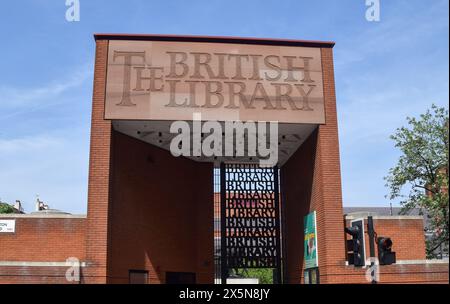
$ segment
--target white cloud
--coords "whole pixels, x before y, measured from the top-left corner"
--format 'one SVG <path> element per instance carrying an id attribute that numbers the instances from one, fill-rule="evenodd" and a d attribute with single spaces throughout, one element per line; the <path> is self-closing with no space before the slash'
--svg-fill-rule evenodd
<path id="1" fill-rule="evenodd" d="M 448 11 L 448 0 L 444 0 L 436 1 L 429 1 L 429 5 L 428 9 L 420 12 L 414 11 L 408 12 L 402 12 L 402 17 L 395 17 L 395 12 L 391 12 L 391 17 L 382 17 L 381 21 L 377 23 L 371 23 L 372 26 L 361 32 L 359 36 L 344 36 L 337 45 L 336 52 L 339 55 L 335 57 L 335 66 L 338 68 L 344 68 L 352 64 L 370 59 L 371 56 L 383 54 L 397 50 L 405 49 L 409 46 L 422 43 L 431 36 L 444 30 L 448 29 L 448 15 L 442 14 L 442 11 Z M 345 44 L 348 47 L 342 48 L 338 47 Z M 411 17 L 404 17 L 408 15 Z M 386 14 L 382 13 L 382 16 Z"/>
<path id="2" fill-rule="evenodd" d="M 92 76 L 92 71 L 91 64 L 86 64 L 74 71 L 68 71 L 67 75 L 64 79 L 41 85 L 41 86 L 33 88 L 7 87 L 0 87 L 0 108 L 13 109 L 34 106 L 38 104 L 42 106 L 51 101 L 68 90 L 81 86 L 84 82 Z"/>
<path id="3" fill-rule="evenodd" d="M 35 151 L 40 150 L 51 149 L 63 144 L 62 139 L 44 135 L 38 136 L 32 136 L 19 138 L 5 139 L 0 139 L 0 157 L 10 154 L 15 153 L 27 151 Z"/>

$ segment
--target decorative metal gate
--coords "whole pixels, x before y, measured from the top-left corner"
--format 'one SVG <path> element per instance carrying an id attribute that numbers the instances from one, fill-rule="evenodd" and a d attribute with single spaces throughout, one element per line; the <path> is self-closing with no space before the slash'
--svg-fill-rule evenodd
<path id="1" fill-rule="evenodd" d="M 230 269 L 267 268 L 271 268 L 275 270 L 274 282 L 281 283 L 281 248 L 280 225 L 279 190 L 278 167 L 263 168 L 253 164 L 221 164 L 220 173 L 220 245 L 221 263 L 220 268 L 222 284 L 226 284 Z"/>

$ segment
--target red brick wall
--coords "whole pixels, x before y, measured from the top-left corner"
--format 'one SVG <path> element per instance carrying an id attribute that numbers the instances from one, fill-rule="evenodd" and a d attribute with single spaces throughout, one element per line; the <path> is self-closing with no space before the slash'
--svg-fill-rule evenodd
<path id="1" fill-rule="evenodd" d="M 16 233 L 4 233 L 0 234 L 0 261 L 38 261 L 61 262 L 65 261 L 69 257 L 76 257 L 83 261 L 85 257 L 85 218 L 24 218 L 17 217 L 16 220 Z M 2 218 L 0 215 L 0 219 L 13 219 L 11 218 Z"/>
<path id="2" fill-rule="evenodd" d="M 89 167 L 88 198 L 86 247 L 86 258 L 90 264 L 85 273 L 86 282 L 91 283 L 106 283 L 107 279 L 108 237 L 109 224 L 108 223 L 110 194 L 110 164 L 111 130 L 112 130 L 111 121 L 104 120 L 104 104 L 106 80 L 106 74 L 108 43 L 108 40 L 97 40 L 93 92 L 91 126 L 90 153 Z"/>
<path id="3" fill-rule="evenodd" d="M 325 107 L 326 124 L 320 125 L 317 129 L 294 154 L 283 167 L 281 171 L 285 220 L 286 260 L 288 267 L 286 275 L 288 283 L 300 283 L 303 272 L 303 217 L 314 209 L 317 213 L 318 250 L 320 273 L 320 281 L 324 283 L 334 282 L 336 278 L 331 271 L 329 267 L 342 266 L 345 262 L 343 235 L 343 220 L 339 150 L 336 104 L 334 85 L 334 74 L 332 49 L 328 48 L 321 48 Z"/>
<path id="4" fill-rule="evenodd" d="M 317 131 L 315 131 L 302 145 L 281 169 L 281 193 L 282 197 L 281 201 L 283 222 L 283 232 L 285 259 L 285 278 L 287 283 L 299 283 L 301 278 L 303 263 L 303 250 L 304 226 L 303 217 L 311 211 L 313 181 L 314 177 L 314 167 L 317 139 Z"/>
<path id="5" fill-rule="evenodd" d="M 390 237 L 393 242 L 393 251 L 395 251 L 397 260 L 420 260 L 426 258 L 425 237 L 424 234 L 423 219 L 411 219 L 405 220 L 397 219 L 388 220 L 378 219 L 374 221 L 375 230 L 379 237 L 384 236 Z"/>
<path id="6" fill-rule="evenodd" d="M 385 219 L 387 218 L 380 219 L 374 218 L 373 222 L 375 231 L 379 237 L 390 237 L 393 243 L 392 250 L 396 252 L 396 256 L 397 260 L 426 260 L 425 241 L 423 219 L 399 218 Z M 369 239 L 366 231 L 365 239 L 366 257 L 369 257 Z M 377 256 L 377 247 L 375 243 L 375 255 Z M 351 236 L 346 235 L 346 239 L 351 239 Z M 350 220 L 347 220 L 347 225 L 350 226 Z M 367 220 L 365 220 L 365 227 L 367 227 Z"/>
<path id="7" fill-rule="evenodd" d="M 36 218 L 25 217 L 20 215 L 15 218 L 16 222 L 15 233 L 4 233 L 0 234 L 0 262 L 64 262 L 70 257 L 77 257 L 81 263 L 85 260 L 85 242 L 86 222 L 86 218 L 48 218 L 44 217 Z M 66 283 L 65 276 L 66 267 L 36 267 L 0 266 L 0 283 Z M 10 217 L 0 217 L 0 219 L 13 219 Z"/>
<path id="8" fill-rule="evenodd" d="M 449 280 L 449 263 L 424 263 L 426 262 L 421 263 L 406 265 L 396 264 L 379 266 L 380 276 L 380 283 L 387 284 L 400 284 L 404 283 L 413 284 L 439 284 L 443 283 L 448 284 Z M 364 268 L 351 266 L 346 266 L 342 267 L 337 267 L 333 269 L 334 276 L 336 277 L 338 282 L 344 284 L 366 284 L 370 283 L 365 278 L 365 274 L 368 268 Z"/>
<path id="9" fill-rule="evenodd" d="M 78 284 L 83 283 L 82 272 L 83 274 L 83 269 L 80 270 L 81 280 L 80 282 L 70 282 L 66 280 L 66 273 L 69 267 L 46 267 L 26 266 L 28 267 L 20 266 L 21 267 L 13 266 L 0 266 L 0 284 Z"/>
<path id="10" fill-rule="evenodd" d="M 214 274 L 213 261 L 213 164 L 196 162 L 183 158 L 175 158 L 167 151 L 114 131 L 113 136 L 113 169 L 111 214 L 110 223 L 111 227 L 110 248 L 109 283 L 127 283 L 129 269 L 149 271 L 149 283 L 165 282 L 165 272 L 195 272 L 198 283 L 212 283 Z"/>
<path id="11" fill-rule="evenodd" d="M 380 283 L 448 283 L 448 263 L 426 262 L 425 241 L 422 218 L 387 218 L 385 217 L 377 219 L 375 216 L 373 223 L 378 237 L 390 237 L 393 242 L 392 250 L 396 252 L 397 264 L 379 266 L 380 274 Z M 339 277 L 342 283 L 367 283 L 365 276 L 366 268 L 358 268 L 350 265 L 334 270 Z M 366 230 L 365 238 L 366 260 L 370 254 L 369 240 Z M 375 256 L 378 256 L 377 244 L 375 242 Z M 346 225 L 350 227 L 350 219 L 346 219 Z M 352 238 L 346 234 L 345 239 Z M 367 220 L 365 220 L 365 227 L 367 227 Z M 404 264 L 406 262 L 415 264 Z"/>
<path id="12" fill-rule="evenodd" d="M 316 160 L 316 171 L 320 178 L 318 182 L 313 187 L 314 191 L 320 191 L 323 197 L 315 208 L 318 212 L 317 217 L 319 244 L 323 249 L 319 249 L 319 264 L 321 265 L 320 278 L 321 282 L 328 283 L 339 282 L 333 274 L 331 268 L 335 265 L 340 265 L 345 257 L 343 251 L 345 245 L 341 242 L 343 225 L 342 218 L 343 213 L 342 206 L 341 179 L 337 115 L 334 74 L 333 55 L 331 48 L 321 48 L 324 89 L 325 108 L 326 118 L 326 125 L 320 125 L 319 127 Z"/>

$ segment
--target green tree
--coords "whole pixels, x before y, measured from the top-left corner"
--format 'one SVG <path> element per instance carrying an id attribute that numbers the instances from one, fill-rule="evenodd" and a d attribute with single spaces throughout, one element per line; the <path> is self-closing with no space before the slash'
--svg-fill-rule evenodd
<path id="1" fill-rule="evenodd" d="M 395 142 L 395 146 L 400 149 L 402 153 L 396 165 L 390 169 L 389 174 L 385 179 L 390 192 L 388 196 L 391 200 L 401 198 L 402 214 L 407 214 L 412 208 L 420 208 L 422 215 L 425 210 L 429 218 L 429 226 L 425 228 L 434 234 L 427 242 L 427 258 L 434 258 L 434 251 L 441 246 L 448 251 L 449 233 L 449 198 L 448 191 L 449 181 L 448 177 L 449 143 L 449 110 L 432 105 L 432 108 L 418 118 L 407 118 L 408 126 L 399 128 L 390 138 Z"/>
<path id="2" fill-rule="evenodd" d="M 12 213 L 14 212 L 14 208 L 8 204 L 6 203 L 0 202 L 0 214 L 7 214 Z"/>
<path id="3" fill-rule="evenodd" d="M 273 284 L 273 269 L 267 268 L 254 268 L 250 269 L 241 269 L 237 271 L 236 272 L 236 273 L 245 278 L 258 278 L 259 280 L 259 284 Z"/>

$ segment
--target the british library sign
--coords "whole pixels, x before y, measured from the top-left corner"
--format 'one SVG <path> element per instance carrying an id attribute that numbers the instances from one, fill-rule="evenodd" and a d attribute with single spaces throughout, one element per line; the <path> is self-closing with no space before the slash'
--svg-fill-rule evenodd
<path id="1" fill-rule="evenodd" d="M 105 117 L 107 119 L 178 120 L 191 120 L 193 113 L 201 113 L 203 119 L 225 121 L 233 120 L 274 121 L 290 123 L 307 123 L 320 124 L 325 123 L 321 55 L 320 48 L 308 47 L 187 42 L 135 41 L 111 40 L 109 44 L 108 54 Z"/>

